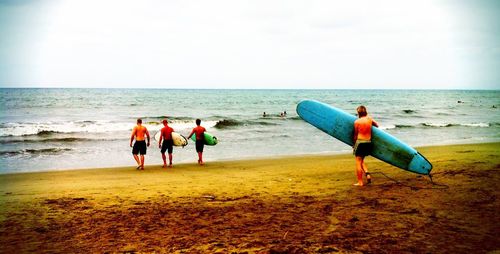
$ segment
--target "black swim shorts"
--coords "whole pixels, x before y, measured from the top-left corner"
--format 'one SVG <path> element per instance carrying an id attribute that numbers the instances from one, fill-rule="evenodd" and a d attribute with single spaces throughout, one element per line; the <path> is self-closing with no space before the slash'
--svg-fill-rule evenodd
<path id="1" fill-rule="evenodd" d="M 202 140 L 196 140 L 196 151 L 199 152 L 203 152 L 204 146 L 204 141 Z"/>
<path id="2" fill-rule="evenodd" d="M 173 141 L 172 139 L 168 140 L 165 139 L 162 144 L 161 151 L 161 153 L 165 153 L 168 149 L 168 153 L 171 154 L 173 151 Z"/>
<path id="3" fill-rule="evenodd" d="M 132 154 L 137 155 L 137 154 L 146 155 L 147 148 L 146 141 L 136 141 L 133 146 L 132 153 Z"/>
<path id="4" fill-rule="evenodd" d="M 353 152 L 355 156 L 359 156 L 364 157 L 370 155 L 372 150 L 372 144 L 370 141 L 358 140 L 355 145 L 354 148 L 354 152 Z"/>

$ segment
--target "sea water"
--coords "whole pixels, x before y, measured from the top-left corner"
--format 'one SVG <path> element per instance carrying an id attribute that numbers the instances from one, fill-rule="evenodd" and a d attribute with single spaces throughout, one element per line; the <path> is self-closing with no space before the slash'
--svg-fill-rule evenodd
<path id="1" fill-rule="evenodd" d="M 205 161 L 231 160 L 304 154 L 337 153 L 350 152 L 350 147 L 324 133 L 300 119 L 294 110 L 301 99 L 315 99 L 334 106 L 354 115 L 359 104 L 367 106 L 369 114 L 379 123 L 380 128 L 412 146 L 489 142 L 500 141 L 500 91 L 416 90 L 220 90 L 122 89 L 51 89 L 5 88 L 0 90 L 0 173 L 119 166 L 135 165 L 129 145 L 131 132 L 138 118 L 142 118 L 152 137 L 162 126 L 161 121 L 166 118 L 177 133 L 188 136 L 197 118 L 202 119 L 202 125 L 220 141 L 216 146 L 206 146 L 204 155 Z M 191 140 L 187 147 L 174 147 L 174 163 L 197 162 L 197 156 Z M 146 157 L 146 166 L 162 163 L 157 141 L 152 138 Z"/>

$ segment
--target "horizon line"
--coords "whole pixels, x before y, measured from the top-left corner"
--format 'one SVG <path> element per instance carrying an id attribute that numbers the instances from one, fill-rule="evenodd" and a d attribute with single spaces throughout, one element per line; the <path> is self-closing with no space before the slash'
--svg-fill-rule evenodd
<path id="1" fill-rule="evenodd" d="M 250 90 L 248 91 L 255 90 L 405 90 L 428 91 L 453 91 L 451 90 L 458 91 L 462 90 L 465 91 L 500 91 L 500 89 L 490 88 L 195 88 L 185 88 L 173 87 L 169 88 L 155 87 L 52 87 L 48 86 L 44 87 L 26 86 L 22 86 L 18 87 L 14 86 L 0 86 L 0 89 L 118 89 L 141 90 Z"/>

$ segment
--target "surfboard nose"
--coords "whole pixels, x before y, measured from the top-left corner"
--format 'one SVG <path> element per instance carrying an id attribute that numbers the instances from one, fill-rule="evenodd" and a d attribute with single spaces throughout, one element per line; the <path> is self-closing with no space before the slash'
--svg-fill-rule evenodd
<path id="1" fill-rule="evenodd" d="M 416 173 L 428 175 L 431 172 L 432 168 L 432 164 L 423 156 L 421 154 L 417 152 L 411 161 L 408 167 L 408 170 Z"/>

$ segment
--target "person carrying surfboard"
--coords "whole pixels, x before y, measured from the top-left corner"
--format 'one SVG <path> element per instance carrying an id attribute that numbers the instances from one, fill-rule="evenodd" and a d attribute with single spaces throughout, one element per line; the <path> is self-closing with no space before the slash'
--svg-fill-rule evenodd
<path id="1" fill-rule="evenodd" d="M 166 157 L 165 153 L 168 149 L 169 162 L 169 166 L 168 167 L 172 168 L 172 159 L 173 145 L 172 132 L 174 132 L 174 129 L 169 126 L 168 127 L 168 122 L 165 118 L 162 122 L 164 126 L 161 130 L 160 132 L 161 132 L 159 140 L 159 147 L 161 150 L 162 157 L 164 164 L 163 163 L 163 168 L 167 168 Z"/>
<path id="2" fill-rule="evenodd" d="M 137 168 L 138 169 L 144 170 L 144 159 L 145 161 L 144 155 L 146 155 L 147 148 L 150 144 L 150 135 L 146 127 L 142 126 L 142 119 L 137 119 L 137 125 L 133 128 L 130 140 L 130 147 L 133 147 L 132 152 L 133 155 L 138 165 Z M 146 145 L 145 136 L 147 136 L 147 143 Z M 135 142 L 132 146 L 132 143 L 135 138 Z M 138 155 L 138 154 L 140 154 L 140 159 Z"/>
<path id="3" fill-rule="evenodd" d="M 362 105 L 357 108 L 357 113 L 359 118 L 354 122 L 354 133 L 353 138 L 354 144 L 353 149 L 353 153 L 355 156 L 356 164 L 356 168 L 357 182 L 354 186 L 363 186 L 363 172 L 366 176 L 368 185 L 371 182 L 371 177 L 367 167 L 364 161 L 364 158 L 369 155 L 370 155 L 372 147 L 371 138 L 372 137 L 371 128 L 373 126 L 378 127 L 378 123 L 368 116 L 367 110 L 365 106 Z"/>
<path id="4" fill-rule="evenodd" d="M 204 134 L 206 130 L 205 128 L 201 126 L 201 121 L 200 119 L 196 119 L 196 126 L 189 135 L 187 139 L 190 139 L 193 134 L 197 135 L 196 136 L 196 143 L 195 141 L 196 146 L 196 150 L 198 154 L 198 164 L 203 165 L 204 165 L 203 158 L 202 159 L 205 140 Z"/>

